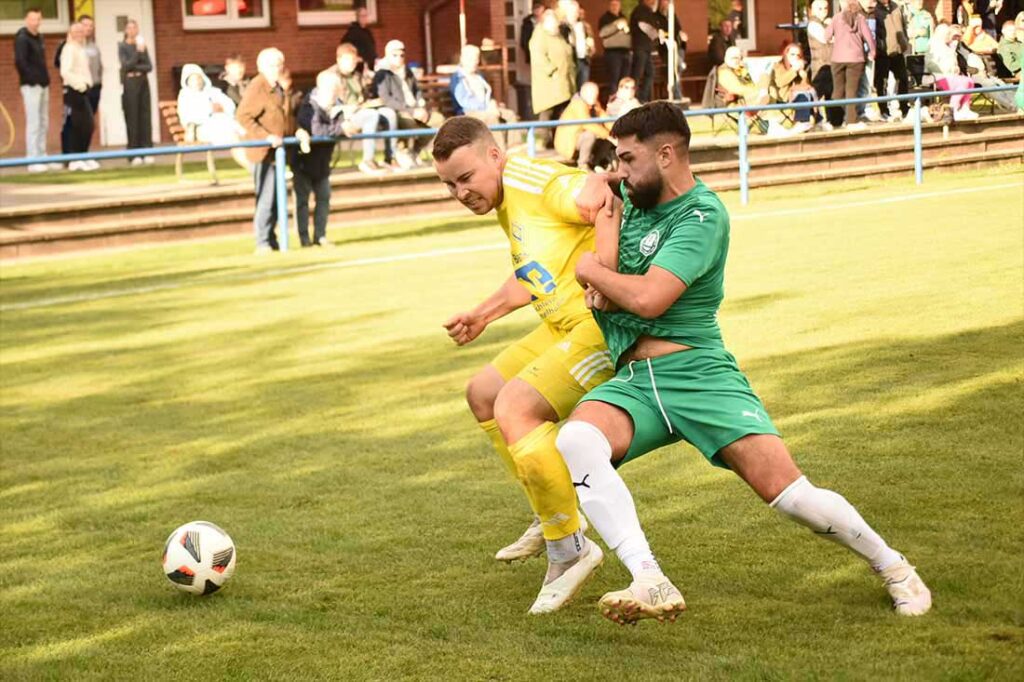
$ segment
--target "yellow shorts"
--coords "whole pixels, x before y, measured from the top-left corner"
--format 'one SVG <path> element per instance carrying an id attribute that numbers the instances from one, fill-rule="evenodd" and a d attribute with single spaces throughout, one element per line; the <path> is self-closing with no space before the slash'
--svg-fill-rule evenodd
<path id="1" fill-rule="evenodd" d="M 596 322 L 591 318 L 579 323 L 568 332 L 543 323 L 524 337 L 501 352 L 491 363 L 506 381 L 516 378 L 522 379 L 538 391 L 554 409 L 561 421 L 567 417 L 585 393 L 608 380 L 614 375 L 614 369 L 602 334 Z"/>

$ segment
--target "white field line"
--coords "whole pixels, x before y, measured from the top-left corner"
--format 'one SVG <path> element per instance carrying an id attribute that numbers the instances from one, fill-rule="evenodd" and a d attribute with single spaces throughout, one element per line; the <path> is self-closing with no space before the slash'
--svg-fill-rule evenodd
<path id="1" fill-rule="evenodd" d="M 334 262 L 300 265 L 186 281 L 173 281 L 149 286 L 124 288 L 98 292 L 45 298 L 0 305 L 0 312 L 10 312 L 154 293 L 217 283 L 263 280 L 272 277 L 300 274 L 318 271 L 366 266 L 506 249 L 507 243 L 489 243 L 476 245 Z M 1015 188 L 1020 189 L 1022 185 L 1014 183 L 1006 183 L 911 194 L 828 205 L 830 210 L 909 202 L 963 194 Z M 731 216 L 732 222 L 795 215 L 818 213 L 823 209 L 818 201 L 816 205 L 754 213 L 741 213 Z"/>

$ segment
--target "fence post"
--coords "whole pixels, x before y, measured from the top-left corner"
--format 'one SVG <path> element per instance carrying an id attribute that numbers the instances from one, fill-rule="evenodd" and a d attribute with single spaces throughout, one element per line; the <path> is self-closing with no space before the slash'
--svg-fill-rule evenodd
<path id="1" fill-rule="evenodd" d="M 921 98 L 917 97 L 914 101 L 914 150 L 915 180 L 917 185 L 923 184 L 923 153 L 921 112 Z"/>
<path id="2" fill-rule="evenodd" d="M 530 158 L 534 158 L 536 155 L 536 129 L 531 125 L 527 130 L 527 153 Z"/>
<path id="3" fill-rule="evenodd" d="M 289 241 L 288 197 L 286 179 L 286 157 L 285 148 L 283 144 L 275 148 L 275 184 L 279 239 L 279 247 L 282 252 L 288 251 Z"/>
<path id="4" fill-rule="evenodd" d="M 739 171 L 741 202 L 742 206 L 749 204 L 749 181 L 748 174 L 749 166 L 747 158 L 748 154 L 747 149 L 748 125 L 746 112 L 741 112 L 739 116 L 738 125 L 738 137 Z"/>

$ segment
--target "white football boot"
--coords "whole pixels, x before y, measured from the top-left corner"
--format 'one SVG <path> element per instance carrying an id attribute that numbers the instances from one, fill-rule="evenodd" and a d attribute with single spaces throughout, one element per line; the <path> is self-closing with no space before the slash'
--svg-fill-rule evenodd
<path id="1" fill-rule="evenodd" d="M 588 540 L 583 552 L 577 562 L 569 568 L 557 578 L 543 585 L 534 603 L 529 610 L 529 614 L 538 615 L 554 612 L 566 605 L 571 599 L 577 595 L 587 581 L 603 561 L 603 552 L 597 544 Z"/>
<path id="2" fill-rule="evenodd" d="M 673 622 L 686 608 L 685 602 L 679 590 L 664 576 L 655 576 L 634 579 L 629 588 L 605 594 L 599 601 L 599 609 L 603 616 L 621 625 L 634 624 L 640 619 L 655 619 L 661 622 Z"/>
<path id="3" fill-rule="evenodd" d="M 918 575 L 914 567 L 907 562 L 905 558 L 901 557 L 901 561 L 878 573 L 893 601 L 893 607 L 897 614 L 905 616 L 917 616 L 925 614 L 931 607 L 932 601 L 930 591 Z"/>
<path id="4" fill-rule="evenodd" d="M 508 563 L 529 559 L 545 552 L 546 545 L 539 519 L 535 516 L 533 521 L 520 538 L 513 543 L 499 550 L 494 556 L 495 560 Z M 588 529 L 588 523 L 583 513 L 579 511 L 580 521 L 580 529 L 584 534 Z"/>

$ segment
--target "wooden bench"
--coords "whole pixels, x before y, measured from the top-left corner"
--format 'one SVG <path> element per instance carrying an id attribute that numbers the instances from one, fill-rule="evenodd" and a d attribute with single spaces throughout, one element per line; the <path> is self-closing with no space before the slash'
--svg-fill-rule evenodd
<path id="1" fill-rule="evenodd" d="M 195 125 L 185 126 L 181 124 L 178 113 L 176 100 L 159 101 L 158 106 L 163 120 L 174 143 L 179 146 L 197 145 Z M 207 168 L 211 177 L 211 185 L 219 185 L 214 156 L 212 151 L 206 151 Z M 178 181 L 183 179 L 183 159 L 184 153 L 178 153 L 175 160 L 175 174 Z"/>

